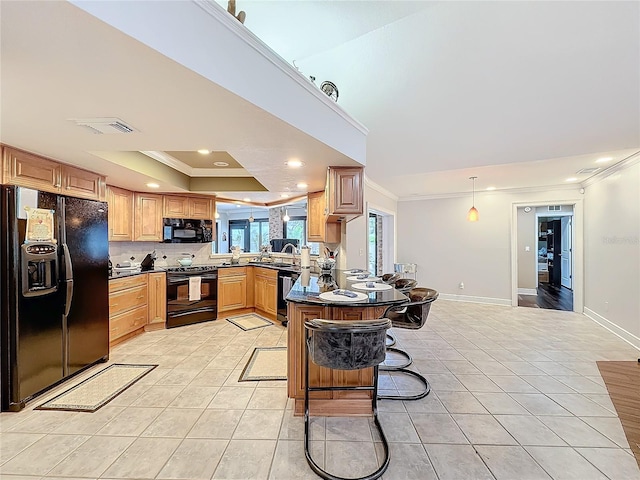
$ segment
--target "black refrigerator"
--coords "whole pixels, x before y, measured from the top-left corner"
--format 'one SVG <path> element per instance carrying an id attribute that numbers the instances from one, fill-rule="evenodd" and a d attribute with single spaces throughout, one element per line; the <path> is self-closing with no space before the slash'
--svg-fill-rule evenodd
<path id="1" fill-rule="evenodd" d="M 2 411 L 19 411 L 34 397 L 95 363 L 108 360 L 109 346 L 108 301 L 108 244 L 107 203 L 60 195 L 12 186 L 0 186 L 0 287 L 1 295 L 0 366 L 1 378 L 0 405 Z M 38 221 L 33 209 L 43 213 L 44 222 Z"/>

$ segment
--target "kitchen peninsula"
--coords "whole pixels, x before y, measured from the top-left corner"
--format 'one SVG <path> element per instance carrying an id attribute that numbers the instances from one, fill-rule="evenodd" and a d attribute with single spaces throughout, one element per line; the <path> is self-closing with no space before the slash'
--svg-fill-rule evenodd
<path id="1" fill-rule="evenodd" d="M 364 281 L 353 278 L 356 274 L 343 271 L 335 271 L 333 277 L 334 285 L 327 285 L 319 278 L 301 275 L 292 288 L 287 297 L 288 337 L 288 396 L 295 399 L 295 415 L 304 414 L 304 401 L 305 381 L 304 374 L 305 332 L 304 321 L 317 318 L 350 321 L 380 318 L 389 306 L 402 304 L 408 302 L 408 297 L 393 288 L 377 291 L 369 291 L 357 289 L 353 285 Z M 310 392 L 310 410 L 313 415 L 338 416 L 371 414 L 371 393 L 367 391 Z M 309 367 L 309 376 L 313 386 L 371 385 L 373 380 L 373 368 L 352 371 L 334 370 L 318 366 L 310 362 Z M 338 295 L 327 300 L 319 296 L 323 293 L 332 291 L 337 287 L 364 294 L 362 300 L 345 298 Z"/>

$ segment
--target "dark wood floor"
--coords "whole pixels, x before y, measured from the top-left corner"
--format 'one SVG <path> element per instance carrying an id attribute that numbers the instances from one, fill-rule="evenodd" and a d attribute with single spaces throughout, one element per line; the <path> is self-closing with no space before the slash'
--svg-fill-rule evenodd
<path id="1" fill-rule="evenodd" d="M 558 287 L 550 285 L 547 283 L 540 283 L 537 289 L 537 295 L 518 295 L 518 306 L 570 311 L 573 311 L 573 291 L 565 287 Z"/>
<path id="2" fill-rule="evenodd" d="M 598 361 L 597 364 L 610 396 L 622 424 L 625 435 L 640 467 L 640 361 Z"/>

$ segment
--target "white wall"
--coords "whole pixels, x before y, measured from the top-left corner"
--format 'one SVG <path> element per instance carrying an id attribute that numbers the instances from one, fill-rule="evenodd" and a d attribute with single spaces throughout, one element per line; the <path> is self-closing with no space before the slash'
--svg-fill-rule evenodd
<path id="1" fill-rule="evenodd" d="M 346 224 L 346 233 L 343 237 L 342 246 L 342 250 L 345 254 L 346 259 L 345 268 L 368 268 L 368 259 L 367 255 L 368 241 L 368 214 L 369 210 L 375 210 L 395 216 L 397 208 L 397 201 L 389 195 L 379 191 L 365 181 L 364 194 L 365 210 L 363 215 L 352 220 Z M 393 251 L 395 251 L 395 240 L 393 237 L 393 227 L 391 227 L 387 246 Z"/>
<path id="2" fill-rule="evenodd" d="M 444 294 L 459 296 L 472 300 L 511 304 L 512 292 L 511 267 L 511 233 L 513 204 L 568 204 L 583 198 L 576 189 L 544 192 L 510 193 L 496 192 L 476 193 L 475 205 L 479 211 L 479 222 L 467 222 L 466 216 L 471 204 L 471 196 L 453 198 L 407 201 L 398 202 L 397 231 L 397 262 L 402 263 L 417 263 L 419 284 L 433 288 Z M 459 288 L 460 282 L 464 282 L 464 289 Z"/>
<path id="3" fill-rule="evenodd" d="M 585 228 L 584 232 L 585 250 L 585 313 L 615 331 L 640 348 L 640 162 L 636 160 L 635 164 L 587 187 L 585 193 Z"/>

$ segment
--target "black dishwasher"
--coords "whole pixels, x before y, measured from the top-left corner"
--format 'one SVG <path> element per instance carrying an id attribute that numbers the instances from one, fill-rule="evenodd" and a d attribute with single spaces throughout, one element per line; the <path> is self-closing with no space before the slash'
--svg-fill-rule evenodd
<path id="1" fill-rule="evenodd" d="M 289 291 L 293 286 L 300 274 L 296 272 L 285 270 L 278 270 L 278 285 L 277 318 L 285 327 L 287 323 L 287 303 L 285 299 Z"/>

